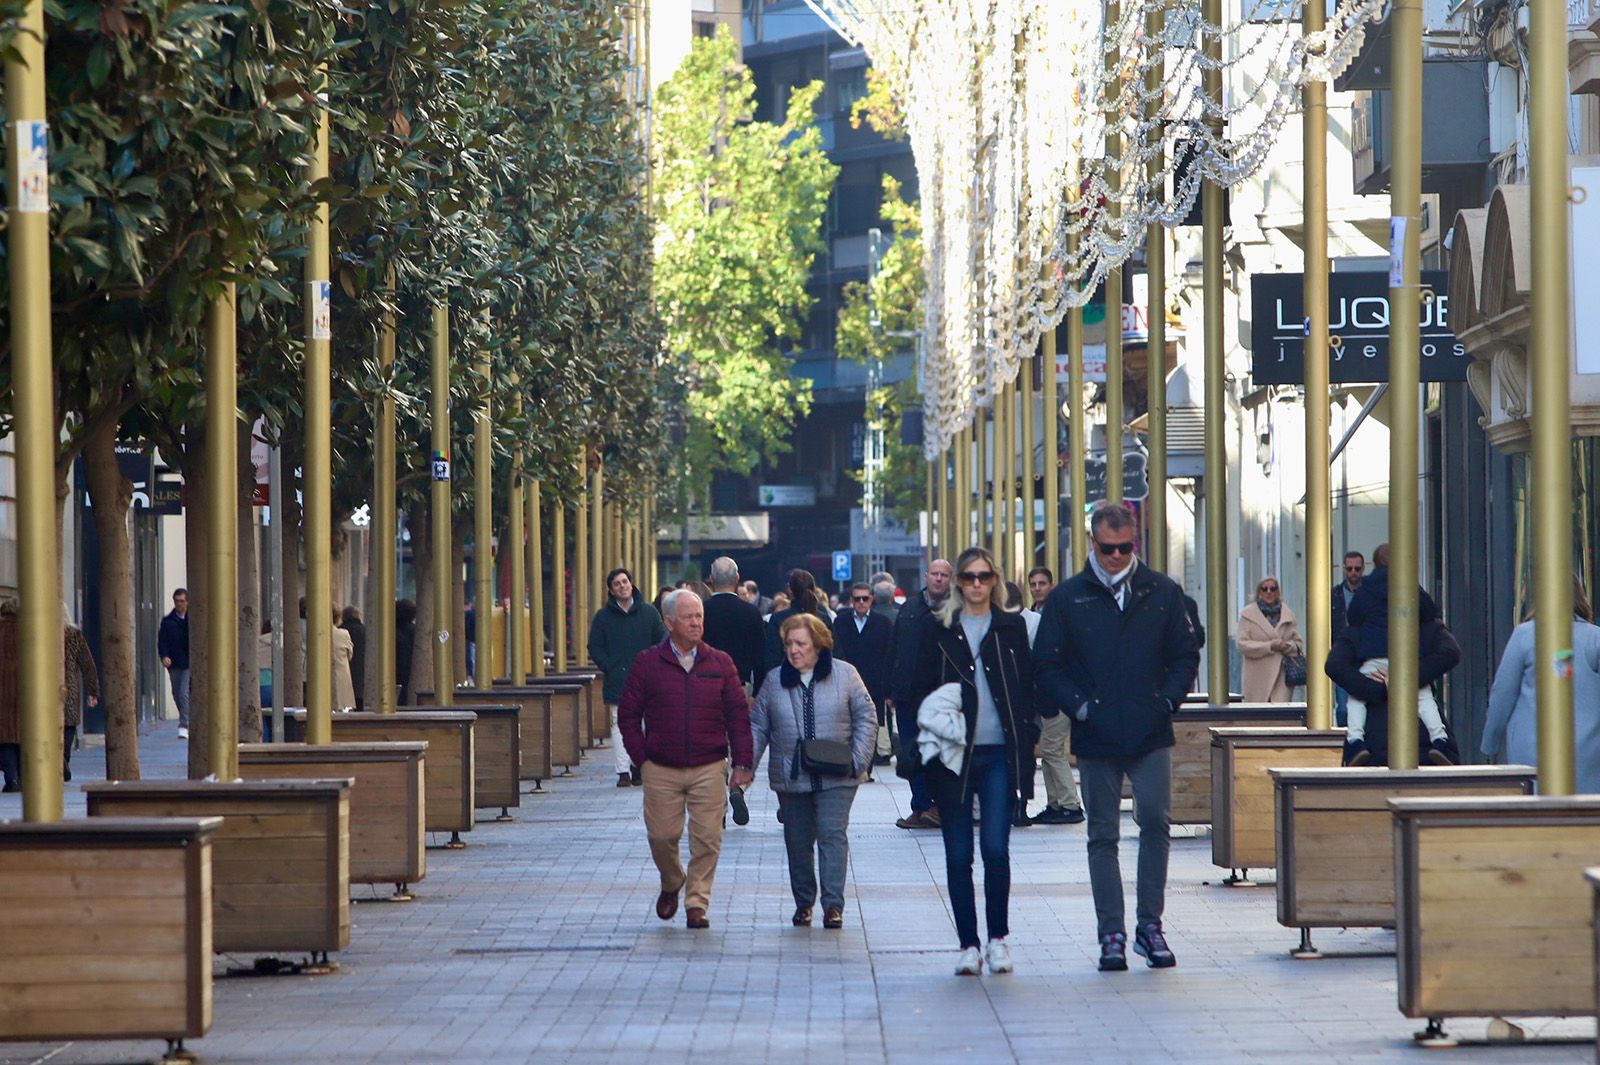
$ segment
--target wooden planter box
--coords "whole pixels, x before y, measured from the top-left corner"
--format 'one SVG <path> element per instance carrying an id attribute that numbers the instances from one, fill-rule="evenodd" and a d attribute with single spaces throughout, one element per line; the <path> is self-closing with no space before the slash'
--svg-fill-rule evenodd
<path id="1" fill-rule="evenodd" d="M 178 819 L 104 818 L 46 823 L 0 822 L 0 997 L 0 1041 L 69 1041 L 93 1039 L 161 1039 L 179 1041 L 204 1035 L 212 1024 L 212 867 L 219 817 Z"/>
<path id="2" fill-rule="evenodd" d="M 1516 797 L 1390 799 L 1395 831 L 1396 917 L 1399 1008 L 1406 1016 L 1431 1018 L 1430 1035 L 1441 1018 L 1456 1016 L 1551 1016 L 1592 1015 L 1596 1009 L 1594 894 L 1582 873 L 1600 851 L 1600 796 L 1552 798 Z"/>
<path id="3" fill-rule="evenodd" d="M 586 686 L 575 682 L 547 681 L 531 686 L 534 690 L 548 692 L 551 696 L 551 738 L 552 766 L 564 768 L 568 772 L 580 764 L 584 745 L 582 737 Z"/>
<path id="4" fill-rule="evenodd" d="M 597 747 L 609 742 L 611 731 L 610 714 L 604 698 L 604 675 L 597 668 L 550 674 L 543 678 L 529 680 L 530 685 L 554 682 L 576 682 L 586 685 L 585 713 L 587 717 L 588 746 Z"/>
<path id="5" fill-rule="evenodd" d="M 548 690 L 525 687 L 498 686 L 489 691 L 457 690 L 453 695 L 456 705 L 476 711 L 480 705 L 514 705 L 518 710 L 519 780 L 535 780 L 535 791 L 542 791 L 542 781 L 552 776 L 550 732 L 552 695 Z M 419 692 L 419 698 L 432 699 L 432 691 Z"/>
<path id="6" fill-rule="evenodd" d="M 513 820 L 508 808 L 520 806 L 521 790 L 519 784 L 521 767 L 520 730 L 521 707 L 495 692 L 472 692 L 473 698 L 464 698 L 458 693 L 455 697 L 457 710 L 468 710 L 477 715 L 473 736 L 476 808 L 500 807 L 499 821 Z M 397 709 L 406 714 L 452 710 L 446 707 L 402 706 Z"/>
<path id="7" fill-rule="evenodd" d="M 402 889 L 422 879 L 426 873 L 424 811 L 426 742 L 344 743 L 311 746 L 298 743 L 241 744 L 239 748 L 240 775 L 249 780 L 318 777 L 348 778 L 354 781 L 350 796 L 350 882 L 366 884 L 389 883 Z"/>
<path id="8" fill-rule="evenodd" d="M 1277 896 L 1278 921 L 1286 927 L 1395 927 L 1394 830 L 1388 799 L 1406 797 L 1521 795 L 1533 793 L 1537 772 L 1530 767 L 1466 766 L 1394 770 L 1380 766 L 1315 769 L 1269 769 L 1275 787 Z"/>
<path id="9" fill-rule="evenodd" d="M 425 829 L 430 832 L 451 832 L 451 845 L 462 845 L 458 833 L 471 830 L 475 822 L 475 775 L 474 712 L 453 710 L 388 714 L 369 712 L 336 713 L 332 715 L 332 739 L 336 742 L 423 742 L 428 744 L 424 762 Z M 290 741 L 304 742 L 304 710 L 294 712 L 287 726 Z"/>
<path id="10" fill-rule="evenodd" d="M 1225 705 L 1185 703 L 1172 718 L 1175 740 L 1172 756 L 1172 824 L 1209 824 L 1212 818 L 1211 729 L 1221 727 L 1305 727 L 1305 703 L 1234 703 Z"/>
<path id="11" fill-rule="evenodd" d="M 213 949 L 218 952 L 307 952 L 317 955 L 344 949 L 349 943 L 349 780 L 296 779 L 265 781 L 129 781 L 84 785 L 90 817 L 222 817 L 216 834 L 212 867 Z"/>
<path id="12" fill-rule="evenodd" d="M 1279 767 L 1339 767 L 1346 733 L 1341 729 L 1315 731 L 1302 728 L 1268 727 L 1211 728 L 1212 802 L 1212 864 L 1231 869 L 1271 868 L 1275 862 L 1276 842 L 1273 782 L 1266 770 Z"/>

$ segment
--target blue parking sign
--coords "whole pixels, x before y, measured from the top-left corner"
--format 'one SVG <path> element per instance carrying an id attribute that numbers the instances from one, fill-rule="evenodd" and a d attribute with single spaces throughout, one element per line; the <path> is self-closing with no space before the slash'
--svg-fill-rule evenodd
<path id="1" fill-rule="evenodd" d="M 837 582 L 843 582 L 852 580 L 852 557 L 849 551 L 837 551 L 832 553 L 833 580 Z"/>

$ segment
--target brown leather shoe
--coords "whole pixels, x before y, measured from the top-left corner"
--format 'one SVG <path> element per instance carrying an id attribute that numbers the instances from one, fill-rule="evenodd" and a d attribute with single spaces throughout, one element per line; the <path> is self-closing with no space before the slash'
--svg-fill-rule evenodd
<path id="1" fill-rule="evenodd" d="M 658 895 L 655 910 L 657 917 L 664 921 L 670 920 L 676 915 L 678 908 L 678 897 L 676 892 L 663 892 Z"/>
<path id="2" fill-rule="evenodd" d="M 697 907 L 691 907 L 686 910 L 686 926 L 690 929 L 710 929 L 710 923 L 705 910 Z"/>
<path id="3" fill-rule="evenodd" d="M 843 925 L 844 917 L 843 909 L 839 907 L 827 907 L 824 912 L 823 928 L 828 929 L 841 929 Z"/>

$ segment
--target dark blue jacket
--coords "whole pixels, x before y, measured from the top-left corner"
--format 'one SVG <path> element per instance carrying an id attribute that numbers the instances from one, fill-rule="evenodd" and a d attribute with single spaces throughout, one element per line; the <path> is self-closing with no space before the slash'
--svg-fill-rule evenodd
<path id="1" fill-rule="evenodd" d="M 158 633 L 158 653 L 161 658 L 171 660 L 171 669 L 190 669 L 189 632 L 188 615 L 178 615 L 175 609 L 162 618 Z"/>
<path id="2" fill-rule="evenodd" d="M 1171 717 L 1190 690 L 1198 670 L 1199 650 L 1180 586 L 1170 578 L 1141 564 L 1130 577 L 1129 600 L 1123 610 L 1089 567 L 1058 586 L 1045 601 L 1033 648 L 1035 676 L 1042 700 L 1075 717 L 1070 748 L 1076 756 L 1096 758 L 1135 758 L 1175 743 Z M 1079 720 L 1078 711 L 1086 706 L 1087 715 Z"/>
<path id="3" fill-rule="evenodd" d="M 742 683 L 754 684 L 763 671 L 766 633 L 763 619 L 757 607 L 733 593 L 718 592 L 709 597 L 704 604 L 704 643 L 727 653 L 733 659 Z"/>
<path id="4" fill-rule="evenodd" d="M 841 610 L 832 627 L 834 641 L 833 658 L 850 663 L 861 676 L 878 712 L 881 722 L 890 682 L 894 623 L 875 611 L 867 615 L 864 628 L 858 632 L 854 610 Z"/>
<path id="5" fill-rule="evenodd" d="M 1359 627 L 1356 648 L 1359 663 L 1369 659 L 1387 657 L 1389 648 L 1389 567 L 1379 567 L 1368 574 L 1357 589 L 1346 614 L 1347 622 L 1351 628 Z M 1438 619 L 1439 615 L 1436 603 L 1427 592 L 1418 587 L 1418 627 L 1426 625 Z"/>
<path id="6" fill-rule="evenodd" d="M 589 631 L 587 648 L 592 659 L 605 675 L 603 696 L 605 703 L 615 705 L 622 695 L 630 669 L 638 654 L 667 638 L 662 616 L 636 593 L 629 611 L 624 612 L 613 597 L 608 596 L 605 604 L 593 617 Z"/>

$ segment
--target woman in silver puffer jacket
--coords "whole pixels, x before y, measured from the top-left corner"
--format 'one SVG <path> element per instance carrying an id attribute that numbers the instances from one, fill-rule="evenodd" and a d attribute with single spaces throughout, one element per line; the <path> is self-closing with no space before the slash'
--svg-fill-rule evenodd
<path id="1" fill-rule="evenodd" d="M 824 928 L 842 928 L 848 847 L 848 821 L 857 786 L 871 766 L 877 735 L 877 713 L 861 677 L 851 664 L 832 660 L 832 633 L 817 616 L 802 612 L 783 620 L 780 633 L 786 661 L 768 674 L 750 711 L 756 767 L 770 745 L 769 782 L 778 797 L 796 908 L 791 921 L 796 926 L 809 926 L 818 894 L 818 867 L 820 863 Z M 849 770 L 835 775 L 807 770 L 802 754 L 805 739 L 836 741 L 849 746 Z"/>

